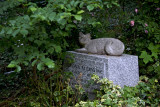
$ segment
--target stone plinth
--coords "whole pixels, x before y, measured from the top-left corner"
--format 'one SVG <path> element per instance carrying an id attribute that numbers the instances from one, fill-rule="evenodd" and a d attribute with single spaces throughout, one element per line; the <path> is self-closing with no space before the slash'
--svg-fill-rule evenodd
<path id="1" fill-rule="evenodd" d="M 89 80 L 91 80 L 91 76 L 92 74 L 96 74 L 101 78 L 107 78 L 112 81 L 113 81 L 113 83 L 122 87 L 124 87 L 124 85 L 133 87 L 133 86 L 137 85 L 137 84 L 139 80 L 139 74 L 138 61 L 138 57 L 136 56 L 124 54 L 121 56 L 116 56 L 98 55 L 88 54 L 75 52 L 73 51 L 69 51 L 66 57 L 66 59 L 64 65 L 64 70 L 72 72 L 75 78 L 75 79 L 72 80 L 72 83 L 80 82 L 83 86 L 87 85 Z M 69 63 L 70 60 L 73 59 L 73 63 Z"/>

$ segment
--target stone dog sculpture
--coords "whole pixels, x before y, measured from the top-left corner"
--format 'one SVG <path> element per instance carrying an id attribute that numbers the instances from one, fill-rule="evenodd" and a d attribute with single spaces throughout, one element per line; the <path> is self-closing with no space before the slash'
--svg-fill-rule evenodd
<path id="1" fill-rule="evenodd" d="M 79 39 L 80 45 L 81 43 L 84 47 L 85 48 L 77 49 L 75 51 L 83 53 L 88 53 L 95 54 L 104 55 L 108 55 L 119 56 L 123 54 L 125 47 L 123 43 L 119 40 L 114 38 L 103 38 L 95 39 L 91 40 L 91 38 L 90 34 L 83 34 L 81 31 L 79 34 Z"/>

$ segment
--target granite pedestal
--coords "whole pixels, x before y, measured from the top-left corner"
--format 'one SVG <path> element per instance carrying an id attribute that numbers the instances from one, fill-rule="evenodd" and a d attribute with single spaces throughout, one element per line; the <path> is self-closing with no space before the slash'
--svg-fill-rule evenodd
<path id="1" fill-rule="evenodd" d="M 96 74 L 101 78 L 107 78 L 112 81 L 113 81 L 113 83 L 122 87 L 124 87 L 124 85 L 128 86 L 133 87 L 138 84 L 139 78 L 139 72 L 138 61 L 138 57 L 136 56 L 124 54 L 121 56 L 116 56 L 98 55 L 90 54 L 74 52 L 75 51 L 68 51 L 66 57 L 64 65 L 64 71 L 69 71 L 73 73 L 73 79 L 71 80 L 72 84 L 72 85 L 77 83 L 80 82 L 83 86 L 83 87 L 88 84 L 88 81 L 92 79 L 91 78 L 92 74 Z M 69 63 L 69 61 L 74 61 L 71 63 Z"/>

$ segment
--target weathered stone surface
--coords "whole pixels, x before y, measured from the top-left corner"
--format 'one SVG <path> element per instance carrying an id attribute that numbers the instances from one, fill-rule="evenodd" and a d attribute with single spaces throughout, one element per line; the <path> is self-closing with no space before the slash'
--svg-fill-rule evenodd
<path id="1" fill-rule="evenodd" d="M 75 52 L 73 51 L 69 51 L 66 57 L 66 59 L 64 65 L 64 70 L 72 72 L 75 78 L 74 77 L 71 81 L 72 84 L 79 83 L 83 85 L 85 87 L 87 86 L 88 82 L 91 78 L 92 73 L 96 74 L 101 78 L 108 78 L 109 80 L 113 81 L 113 83 L 122 87 L 124 87 L 124 85 L 129 86 L 136 86 L 139 80 L 139 74 L 138 61 L 138 57 L 136 56 L 124 54 L 121 56 L 116 56 L 98 55 L 88 54 Z M 69 65 L 69 60 L 71 60 L 72 59 L 74 60 L 72 64 L 71 62 Z M 96 88 L 96 87 L 97 86 L 93 87 Z"/>
<path id="2" fill-rule="evenodd" d="M 79 39 L 80 45 L 81 43 L 84 47 L 85 48 L 77 49 L 75 51 L 83 53 L 88 53 L 102 55 L 108 55 L 117 56 L 122 55 L 125 48 L 124 44 L 120 40 L 113 38 L 104 38 L 92 39 L 91 41 L 91 37 L 90 34 L 83 34 L 81 31 L 79 34 Z"/>

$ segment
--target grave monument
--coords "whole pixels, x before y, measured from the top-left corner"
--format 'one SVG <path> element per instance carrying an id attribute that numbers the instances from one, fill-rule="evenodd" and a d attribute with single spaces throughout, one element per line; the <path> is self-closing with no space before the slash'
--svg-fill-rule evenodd
<path id="1" fill-rule="evenodd" d="M 138 84 L 139 79 L 138 56 L 123 54 L 124 49 L 124 45 L 120 40 L 112 38 L 103 38 L 95 39 L 91 40 L 90 34 L 83 35 L 85 34 L 81 33 L 79 35 L 79 41 L 83 46 L 84 44 L 84 48 L 78 49 L 74 51 L 68 51 L 64 63 L 64 70 L 72 72 L 74 76 L 71 80 L 71 85 L 77 84 L 79 81 L 81 85 L 82 85 L 86 92 L 90 92 L 91 90 L 92 89 L 87 87 L 88 81 L 92 80 L 91 79 L 92 74 L 96 74 L 97 75 L 101 78 L 108 78 L 111 82 L 112 80 L 115 85 L 118 85 L 122 87 L 127 86 L 133 87 Z M 69 63 L 68 64 L 69 60 L 73 60 L 73 63 Z M 96 84 L 95 87 L 93 85 L 92 88 L 97 88 Z"/>

